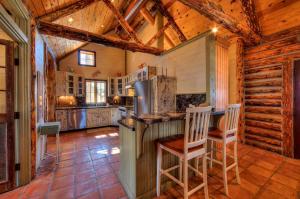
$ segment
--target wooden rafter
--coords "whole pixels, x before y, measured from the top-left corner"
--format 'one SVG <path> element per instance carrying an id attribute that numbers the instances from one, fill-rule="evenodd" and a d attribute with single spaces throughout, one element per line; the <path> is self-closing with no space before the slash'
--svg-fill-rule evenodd
<path id="1" fill-rule="evenodd" d="M 71 4 L 58 9 L 51 12 L 45 14 L 41 16 L 37 17 L 37 20 L 49 21 L 50 22 L 54 21 L 62 17 L 67 16 L 85 8 L 95 2 L 101 1 L 99 0 L 80 0 Z"/>
<path id="2" fill-rule="evenodd" d="M 175 45 L 171 39 L 170 38 L 168 34 L 166 33 L 165 32 L 164 37 L 165 41 L 171 46 L 171 48 L 175 47 Z"/>
<path id="3" fill-rule="evenodd" d="M 111 2 L 110 0 L 102 0 L 106 5 L 113 13 L 116 18 L 119 22 L 121 26 L 122 26 L 132 39 L 134 39 L 137 43 L 142 44 L 142 43 L 138 38 L 135 32 L 128 23 L 125 19 L 121 14 Z"/>
<path id="4" fill-rule="evenodd" d="M 258 17 L 256 12 L 255 3 L 254 5 L 254 0 L 241 0 L 242 7 L 243 11 L 245 14 L 248 26 L 252 29 L 252 31 L 259 35 L 263 34 L 262 33 L 261 30 L 259 23 Z"/>
<path id="5" fill-rule="evenodd" d="M 148 0 L 137 0 L 139 1 L 135 0 L 137 1 L 133 1 L 134 3 L 133 7 L 129 7 L 131 6 L 127 7 L 129 8 L 127 12 L 129 13 L 125 13 L 125 20 L 129 22 L 131 22 L 134 17 L 138 14 L 140 10 L 144 7 Z"/>
<path id="6" fill-rule="evenodd" d="M 179 38 L 181 42 L 183 42 L 187 40 L 185 36 L 182 32 L 179 27 L 176 23 L 174 19 L 168 11 L 164 6 L 162 2 L 160 1 L 162 0 L 154 0 L 154 3 L 155 1 L 157 5 L 159 10 L 163 16 L 167 18 L 167 19 L 171 24 L 171 25 L 178 35 Z"/>
<path id="7" fill-rule="evenodd" d="M 160 55 L 163 51 L 159 49 L 151 47 L 147 47 L 147 46 L 126 41 L 115 38 L 105 36 L 89 32 L 82 30 L 61 25 L 48 22 L 39 21 L 37 26 L 40 33 L 42 34 L 74 40 L 85 42 L 90 42 L 104 45 L 118 48 L 135 52 L 141 52 L 148 53 L 156 55 Z"/>
<path id="8" fill-rule="evenodd" d="M 131 1 L 126 10 L 124 14 L 124 17 L 127 22 L 128 23 L 130 24 L 137 15 L 141 8 L 144 7 L 148 0 L 135 0 Z M 122 34 L 122 25 L 121 27 L 120 25 L 115 28 L 115 32 L 122 38 L 122 37 L 125 38 Z"/>
<path id="9" fill-rule="evenodd" d="M 172 24 L 168 21 L 163 27 L 164 28 L 162 28 L 149 40 L 146 44 L 147 46 L 151 46 L 153 43 L 154 42 L 162 36 L 167 28 Z"/>
<path id="10" fill-rule="evenodd" d="M 188 6 L 199 12 L 201 14 L 205 16 L 209 19 L 221 25 L 226 29 L 235 34 L 242 37 L 246 42 L 251 43 L 258 43 L 261 39 L 260 35 L 258 35 L 250 29 L 246 29 L 240 25 L 237 21 L 228 15 L 224 13 L 224 11 L 219 7 L 215 4 L 207 0 L 179 0 L 179 1 Z"/>
<path id="11" fill-rule="evenodd" d="M 148 10 L 147 10 L 145 7 L 141 9 L 140 12 L 142 16 L 143 16 L 146 21 L 152 25 L 156 24 L 155 23 L 155 19 L 154 18 Z"/>
<path id="12" fill-rule="evenodd" d="M 176 1 L 177 0 L 169 0 L 165 5 L 165 9 L 167 9 L 171 7 Z"/>

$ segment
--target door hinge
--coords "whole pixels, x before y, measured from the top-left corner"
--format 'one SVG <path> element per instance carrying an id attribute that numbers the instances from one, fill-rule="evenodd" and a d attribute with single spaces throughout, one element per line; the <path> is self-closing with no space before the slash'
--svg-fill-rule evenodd
<path id="1" fill-rule="evenodd" d="M 20 171 L 20 163 L 16 163 L 15 166 L 15 171 Z"/>
<path id="2" fill-rule="evenodd" d="M 20 112 L 14 112 L 14 119 L 20 119 Z"/>
<path id="3" fill-rule="evenodd" d="M 19 58 L 15 58 L 14 60 L 14 64 L 15 66 L 19 66 Z"/>

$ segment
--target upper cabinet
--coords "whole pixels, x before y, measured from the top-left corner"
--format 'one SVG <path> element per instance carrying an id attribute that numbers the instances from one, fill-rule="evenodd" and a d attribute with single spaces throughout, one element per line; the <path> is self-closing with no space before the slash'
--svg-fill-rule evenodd
<path id="1" fill-rule="evenodd" d="M 57 71 L 56 74 L 56 95 L 59 96 L 84 96 L 84 78 L 74 73 L 61 71 Z"/>
<path id="2" fill-rule="evenodd" d="M 141 81 L 148 80 L 157 75 L 157 71 L 156 67 L 148 66 L 143 67 L 145 68 L 140 69 L 133 73 L 126 76 L 120 77 L 110 77 L 108 81 L 109 95 L 110 96 L 125 96 L 129 95 L 128 88 L 129 90 L 131 85 L 136 81 Z"/>

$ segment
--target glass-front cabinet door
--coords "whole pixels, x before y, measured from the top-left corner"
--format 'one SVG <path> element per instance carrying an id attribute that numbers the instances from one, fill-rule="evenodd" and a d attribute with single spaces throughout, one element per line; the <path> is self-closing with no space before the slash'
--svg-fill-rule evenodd
<path id="1" fill-rule="evenodd" d="M 13 49 L 14 51 L 13 43 L 8 41 L 2 40 L 0 38 L 0 193 L 5 192 L 11 190 L 15 186 L 14 179 L 14 172 L 15 174 L 14 165 L 14 155 L 15 157 L 14 148 L 14 92 L 14 64 Z"/>

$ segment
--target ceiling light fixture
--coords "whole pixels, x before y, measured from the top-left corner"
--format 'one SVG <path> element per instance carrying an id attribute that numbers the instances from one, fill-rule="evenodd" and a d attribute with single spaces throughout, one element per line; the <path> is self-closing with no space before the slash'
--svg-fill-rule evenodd
<path id="1" fill-rule="evenodd" d="M 102 23 L 101 28 L 104 28 L 104 25 Z"/>
<path id="2" fill-rule="evenodd" d="M 68 20 L 69 23 L 71 23 L 75 20 L 71 17 L 69 17 Z"/>
<path id="3" fill-rule="evenodd" d="M 218 29 L 219 28 L 216 27 L 212 28 L 212 32 L 215 33 L 219 32 L 218 31 Z"/>

